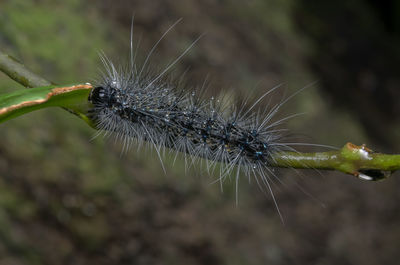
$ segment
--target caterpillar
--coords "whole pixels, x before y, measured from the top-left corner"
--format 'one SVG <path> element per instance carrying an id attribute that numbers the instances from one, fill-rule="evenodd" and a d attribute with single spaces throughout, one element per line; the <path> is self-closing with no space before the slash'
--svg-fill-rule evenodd
<path id="1" fill-rule="evenodd" d="M 240 105 L 226 106 L 213 97 L 207 100 L 198 96 L 196 89 L 192 89 L 181 82 L 171 77 L 169 71 L 192 47 L 200 37 L 193 42 L 183 53 L 159 73 L 154 72 L 147 64 L 152 53 L 157 45 L 170 29 L 177 23 L 170 27 L 153 47 L 140 68 L 135 61 L 136 54 L 133 50 L 131 30 L 130 61 L 128 66 L 116 65 L 102 52 L 101 57 L 105 69 L 90 95 L 89 100 L 93 105 L 90 114 L 98 129 L 103 132 L 112 133 L 122 140 L 126 149 L 133 143 L 141 147 L 145 142 L 154 147 L 161 160 L 161 151 L 167 149 L 171 152 L 184 153 L 186 164 L 193 164 L 199 159 L 206 161 L 207 169 L 214 169 L 218 162 L 220 166 L 220 179 L 221 183 L 236 170 L 236 190 L 240 171 L 250 178 L 253 177 L 260 187 L 267 187 L 279 212 L 270 183 L 276 180 L 281 181 L 275 175 L 270 167 L 273 153 L 286 150 L 294 150 L 290 145 L 284 142 L 286 136 L 283 129 L 279 129 L 279 125 L 294 115 L 276 121 L 272 120 L 280 109 L 294 94 L 271 107 L 256 111 L 256 107 L 262 99 L 266 97 L 279 88 L 279 85 L 268 91 L 250 106 L 245 102 Z"/>

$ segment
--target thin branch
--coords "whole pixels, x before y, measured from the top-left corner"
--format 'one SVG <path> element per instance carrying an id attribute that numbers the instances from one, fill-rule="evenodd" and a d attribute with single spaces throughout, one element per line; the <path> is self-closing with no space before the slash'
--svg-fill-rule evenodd
<path id="1" fill-rule="evenodd" d="M 387 178 L 395 171 L 400 169 L 400 155 L 395 155 L 376 153 L 364 145 L 358 146 L 348 142 L 343 148 L 337 151 L 310 153 L 284 152 L 277 153 L 272 156 L 273 162 L 269 165 L 278 167 L 295 168 L 303 169 L 307 168 L 327 170 L 337 170 L 354 176 L 364 180 L 369 180 L 373 181 L 380 180 Z"/>
<path id="2" fill-rule="evenodd" d="M 33 73 L 20 63 L 14 58 L 9 55 L 5 54 L 0 51 L 0 70 L 6 74 L 12 79 L 26 87 L 40 87 L 52 85 L 52 83 L 37 75 Z"/>

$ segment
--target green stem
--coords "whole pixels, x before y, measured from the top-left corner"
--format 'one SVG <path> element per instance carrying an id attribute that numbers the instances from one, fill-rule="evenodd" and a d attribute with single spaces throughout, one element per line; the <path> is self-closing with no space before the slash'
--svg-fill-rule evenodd
<path id="1" fill-rule="evenodd" d="M 379 180 L 384 179 L 390 176 L 392 172 L 400 169 L 400 155 L 393 155 L 376 153 L 363 145 L 359 146 L 349 143 L 341 149 L 337 151 L 310 153 L 282 152 L 273 154 L 271 166 L 297 168 L 302 169 L 307 168 L 327 170 L 336 170 L 353 175 L 361 179 L 368 180 Z"/>
<path id="2" fill-rule="evenodd" d="M 6 74 L 12 79 L 26 87 L 40 87 L 52 85 L 52 83 L 33 73 L 20 63 L 14 58 L 8 55 L 3 53 L 0 50 L 0 70 Z"/>

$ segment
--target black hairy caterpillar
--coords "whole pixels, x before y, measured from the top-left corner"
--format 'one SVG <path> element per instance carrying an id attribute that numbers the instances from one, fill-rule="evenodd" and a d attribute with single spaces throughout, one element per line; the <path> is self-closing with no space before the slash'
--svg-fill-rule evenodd
<path id="1" fill-rule="evenodd" d="M 239 106 L 226 107 L 221 103 L 213 98 L 205 100 L 197 96 L 196 91 L 184 87 L 181 82 L 172 79 L 168 73 L 171 68 L 198 40 L 194 41 L 178 58 L 171 63 L 160 73 L 155 74 L 147 66 L 147 62 L 157 45 L 175 23 L 164 34 L 151 50 L 141 67 L 137 67 L 133 50 L 131 32 L 131 45 L 130 64 L 126 66 L 116 66 L 103 54 L 101 58 L 105 67 L 105 71 L 91 93 L 89 100 L 93 105 L 90 113 L 99 131 L 111 132 L 123 140 L 124 148 L 128 148 L 134 141 L 139 147 L 144 143 L 152 144 L 161 160 L 161 150 L 167 148 L 172 151 L 184 153 L 186 164 L 188 156 L 193 164 L 199 157 L 206 160 L 208 169 L 215 168 L 216 163 L 220 163 L 220 178 L 221 182 L 236 169 L 236 183 L 239 178 L 239 172 L 243 171 L 249 178 L 253 176 L 260 187 L 267 187 L 279 212 L 270 183 L 276 180 L 281 181 L 275 175 L 270 167 L 275 152 L 290 150 L 294 150 L 289 143 L 284 143 L 285 137 L 284 130 L 277 128 L 281 123 L 295 115 L 290 116 L 277 121 L 273 121 L 274 116 L 287 101 L 301 90 L 272 107 L 266 108 L 262 111 L 255 111 L 256 104 L 280 86 L 277 86 L 267 92 L 248 108 L 246 102 Z"/>

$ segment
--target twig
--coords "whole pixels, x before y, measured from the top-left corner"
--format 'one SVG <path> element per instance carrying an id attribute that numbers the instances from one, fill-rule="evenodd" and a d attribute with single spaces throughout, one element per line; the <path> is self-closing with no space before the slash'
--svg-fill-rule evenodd
<path id="1" fill-rule="evenodd" d="M 20 63 L 14 58 L 9 55 L 5 54 L 0 51 L 0 70 L 6 74 L 12 79 L 26 87 L 39 87 L 52 85 L 52 83 L 33 73 Z"/>
<path id="2" fill-rule="evenodd" d="M 283 152 L 274 154 L 272 158 L 273 162 L 270 166 L 297 168 L 308 168 L 328 170 L 337 170 L 354 176 L 360 179 L 373 181 L 380 180 L 387 178 L 395 171 L 400 169 L 400 155 L 395 155 L 376 153 L 364 145 L 358 146 L 348 142 L 342 149 L 336 151 L 309 153 Z"/>

